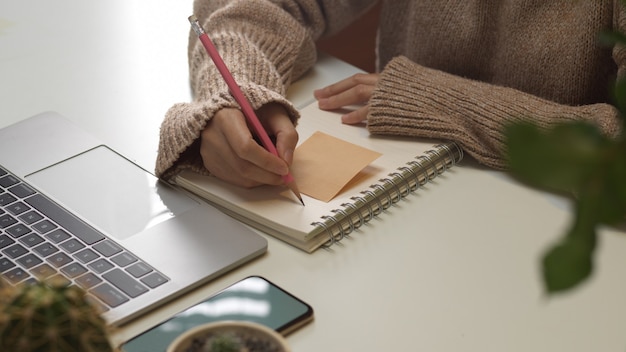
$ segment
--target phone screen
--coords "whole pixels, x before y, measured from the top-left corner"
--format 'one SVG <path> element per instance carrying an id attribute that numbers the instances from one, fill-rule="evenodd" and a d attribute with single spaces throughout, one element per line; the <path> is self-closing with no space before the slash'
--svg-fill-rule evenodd
<path id="1" fill-rule="evenodd" d="M 313 310 L 309 305 L 264 278 L 256 276 L 251 276 L 232 285 L 206 300 L 191 307 L 153 328 L 127 342 L 122 347 L 123 352 L 149 352 L 164 351 L 171 342 L 182 333 L 201 324 L 224 320 L 242 320 L 256 322 L 267 326 L 285 335 L 313 319 Z"/>

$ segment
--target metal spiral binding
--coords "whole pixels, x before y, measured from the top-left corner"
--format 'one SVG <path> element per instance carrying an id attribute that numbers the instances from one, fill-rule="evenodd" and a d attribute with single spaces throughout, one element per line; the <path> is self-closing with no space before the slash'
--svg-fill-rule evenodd
<path id="1" fill-rule="evenodd" d="M 323 227 L 327 234 L 328 234 L 329 240 L 325 242 L 322 246 L 324 248 L 328 248 L 332 246 L 336 241 L 335 237 L 332 233 L 327 225 L 323 222 L 314 222 L 310 224 L 314 226 L 319 226 Z"/>
<path id="2" fill-rule="evenodd" d="M 444 167 L 440 168 L 437 167 L 436 160 L 440 160 L 439 159 L 441 155 L 439 149 L 435 149 L 424 152 L 427 156 L 426 158 L 432 167 L 433 173 L 431 178 L 429 181 L 433 179 L 441 174 L 446 170 Z M 445 159 L 444 161 L 444 166 L 445 164 Z"/>
<path id="3" fill-rule="evenodd" d="M 396 190 L 396 195 L 395 199 L 391 199 L 390 194 L 391 196 L 391 189 L 388 187 L 386 187 L 386 191 L 389 195 L 388 198 L 390 202 L 391 203 L 395 203 L 399 202 L 402 198 L 403 197 L 400 188 L 393 178 L 395 176 L 405 181 L 406 182 L 402 176 L 400 174 L 396 173 L 391 173 L 387 176 L 393 177 L 391 178 L 383 178 L 378 181 L 385 183 L 383 184 L 387 184 L 390 183 L 392 187 Z"/>
<path id="4" fill-rule="evenodd" d="M 322 227 L 328 236 L 328 240 L 321 246 L 327 248 L 338 242 L 380 214 L 392 205 L 397 203 L 453 166 L 463 158 L 463 150 L 455 143 L 439 145 L 401 166 L 397 170 L 380 179 L 379 183 L 370 185 L 369 188 L 360 192 L 361 196 L 350 197 L 351 203 L 341 203 L 342 209 L 336 209 L 330 210 L 336 215 L 325 215 L 320 217 L 325 221 L 314 222 L 310 225 Z M 338 228 L 337 234 L 331 230 L 336 227 Z M 359 217 L 356 223 L 353 217 Z M 348 228 L 344 229 L 347 220 Z M 410 180 L 415 180 L 414 186 Z M 391 195 L 395 189 L 395 196 Z"/>
<path id="5" fill-rule="evenodd" d="M 339 233 L 337 235 L 333 235 L 334 239 L 335 237 L 335 242 L 341 241 L 345 236 L 345 232 L 341 223 L 339 223 L 338 219 L 333 216 L 325 215 L 320 217 L 323 219 L 332 221 L 334 225 L 335 226 L 339 229 Z"/>
<path id="6" fill-rule="evenodd" d="M 426 154 L 428 155 L 423 155 L 417 158 L 420 163 L 427 163 L 434 172 L 433 172 L 431 176 L 431 173 L 428 166 L 423 168 L 425 176 L 425 179 L 422 185 L 423 185 L 431 181 L 437 176 L 436 165 L 432 160 L 430 157 L 430 154 Z"/>
<path id="7" fill-rule="evenodd" d="M 344 236 L 349 238 L 349 234 L 353 232 L 355 230 L 355 226 L 353 221 L 351 217 L 342 209 L 332 209 L 334 210 L 330 210 L 334 213 L 338 213 L 344 216 L 344 218 L 348 220 L 349 224 L 348 230 L 344 230 L 345 231 Z M 343 229 L 343 226 L 339 225 L 342 229 Z"/>
<path id="8" fill-rule="evenodd" d="M 417 188 L 418 188 L 424 185 L 429 182 L 430 179 L 428 174 L 428 170 L 424 167 L 422 161 L 424 157 L 425 156 L 421 156 L 416 158 L 418 160 L 410 161 L 407 163 L 410 167 L 411 169 L 416 170 L 421 170 L 421 172 L 420 173 L 416 173 L 416 180 Z M 422 175 L 423 179 L 419 177 Z"/>
<path id="9" fill-rule="evenodd" d="M 355 196 L 350 198 L 350 199 L 356 202 L 362 202 L 366 206 L 368 210 L 368 214 L 366 218 L 365 217 L 365 222 L 369 222 L 374 216 L 374 213 L 370 203 L 367 202 L 363 197 Z"/>
<path id="10" fill-rule="evenodd" d="M 359 210 L 354 204 L 355 203 L 343 203 L 340 205 L 347 209 L 348 207 L 354 210 L 352 211 L 357 214 L 359 218 L 359 225 L 354 225 L 354 222 L 352 220 L 350 216 L 349 220 L 350 218 L 350 223 L 355 226 L 354 227 L 354 229 L 357 229 L 364 225 L 365 221 L 363 217 L 363 216 Z M 344 214 L 348 214 L 345 212 L 344 210 Z M 333 212 L 337 210 L 336 208 Z"/>
<path id="11" fill-rule="evenodd" d="M 376 190 L 380 190 L 381 196 L 376 198 L 380 201 L 379 205 L 383 208 L 380 209 L 383 211 L 387 209 L 391 206 L 393 202 L 390 194 L 390 190 L 389 189 L 385 189 L 381 184 L 374 184 L 369 187 L 374 189 L 374 193 L 376 193 Z M 380 199 L 383 195 L 384 196 L 388 199 L 386 200 L 388 201 L 384 202 Z"/>
<path id="12" fill-rule="evenodd" d="M 446 170 L 455 165 L 459 161 L 463 159 L 464 154 L 462 149 L 456 144 L 451 145 L 447 144 L 444 144 L 440 146 L 447 151 L 449 158 L 448 157 L 449 163 L 444 163 Z M 458 160 L 455 159 L 453 151 L 452 152 L 451 148 L 453 145 L 459 155 Z"/>
<path id="13" fill-rule="evenodd" d="M 379 215 L 384 210 L 382 202 L 379 197 L 376 197 L 376 194 L 372 191 L 368 189 L 368 190 L 361 191 L 360 193 L 365 195 L 366 197 L 369 196 L 377 203 L 378 207 L 377 209 L 372 209 L 374 210 L 372 215 L 374 215 L 371 217 L 375 217 Z M 373 188 L 373 185 L 369 186 Z"/>
<path id="14" fill-rule="evenodd" d="M 408 187 L 407 188 L 408 190 L 407 195 L 413 192 L 419 188 L 420 184 L 419 177 L 412 168 L 406 167 L 407 166 L 403 166 L 398 169 L 400 171 L 404 171 L 411 174 L 415 180 L 415 187 L 411 186 L 409 181 L 406 177 L 402 178 L 407 182 Z"/>

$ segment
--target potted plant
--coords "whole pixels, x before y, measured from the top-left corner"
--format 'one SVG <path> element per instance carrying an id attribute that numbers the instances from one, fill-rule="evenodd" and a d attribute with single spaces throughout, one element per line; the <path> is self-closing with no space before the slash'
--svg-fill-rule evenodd
<path id="1" fill-rule="evenodd" d="M 110 330 L 99 310 L 89 299 L 81 288 L 53 282 L 40 282 L 10 286 L 0 278 L 0 351 L 43 352 L 81 351 L 98 352 L 107 352 L 116 351 L 109 340 Z"/>
<path id="2" fill-rule="evenodd" d="M 616 80 L 613 93 L 614 103 L 620 114 L 622 125 L 622 134 L 616 138 L 610 138 L 602 134 L 596 126 L 580 122 L 563 123 L 548 130 L 543 129 L 530 122 L 511 124 L 506 131 L 507 153 L 511 174 L 533 187 L 564 195 L 573 201 L 574 215 L 569 228 L 558 243 L 548 249 L 542 260 L 543 282 L 548 293 L 563 292 L 576 287 L 587 279 L 593 272 L 593 256 L 597 240 L 597 228 L 602 225 L 614 226 L 626 222 L 626 127 L 625 123 L 626 109 L 626 77 Z M 613 45 L 626 45 L 626 36 L 622 33 L 602 33 L 601 38 L 605 43 Z"/>
<path id="3" fill-rule="evenodd" d="M 171 343 L 166 352 L 289 352 L 291 351 L 284 337 L 270 328 L 258 323 L 243 321 L 220 321 L 211 323 L 204 324 L 189 330 L 181 335 Z"/>

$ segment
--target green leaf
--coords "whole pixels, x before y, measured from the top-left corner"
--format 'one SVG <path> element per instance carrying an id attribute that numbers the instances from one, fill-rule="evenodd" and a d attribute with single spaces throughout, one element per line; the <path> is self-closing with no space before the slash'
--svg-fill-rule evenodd
<path id="1" fill-rule="evenodd" d="M 573 239 L 567 239 L 549 250 L 543 259 L 543 275 L 545 287 L 548 293 L 552 294 L 568 290 L 578 285 L 590 276 L 593 270 L 592 257 L 592 252 L 588 251 L 590 246 L 581 240 Z"/>
<path id="2" fill-rule="evenodd" d="M 622 120 L 626 114 L 626 79 L 621 79 L 616 82 L 613 89 L 613 95 L 615 100 L 614 104 L 620 112 Z"/>
<path id="3" fill-rule="evenodd" d="M 558 125 L 550 130 L 546 131 L 530 123 L 523 122 L 509 125 L 505 132 L 508 161 L 511 172 L 517 177 L 535 187 L 558 192 L 570 193 L 581 188 L 600 163 L 600 157 L 607 147 L 608 141 L 595 126 L 581 122 L 575 122 Z"/>
<path id="4" fill-rule="evenodd" d="M 606 32 L 601 32 L 599 35 L 599 39 L 601 44 L 605 45 L 626 44 L 626 36 L 622 33 L 617 32 L 605 31 Z"/>
<path id="5" fill-rule="evenodd" d="M 595 204 L 597 221 L 606 224 L 614 224 L 624 220 L 626 215 L 626 161 L 622 158 L 612 158 L 607 160 L 596 177 L 590 181 L 589 185 L 584 189 L 584 193 L 588 193 L 587 197 L 594 197 L 597 198 L 588 202 Z"/>
<path id="6" fill-rule="evenodd" d="M 597 240 L 597 235 L 595 229 L 598 222 L 598 203 L 603 200 L 592 192 L 583 192 L 576 201 L 574 222 L 572 226 L 560 243 L 549 250 L 543 259 L 543 274 L 545 287 L 549 294 L 567 290 L 577 286 L 590 276 L 593 270 L 593 263 L 592 259 Z"/>

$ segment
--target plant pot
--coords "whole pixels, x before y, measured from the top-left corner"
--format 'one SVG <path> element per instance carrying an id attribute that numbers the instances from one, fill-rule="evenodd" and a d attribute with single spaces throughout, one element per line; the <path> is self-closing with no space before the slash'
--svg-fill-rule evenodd
<path id="1" fill-rule="evenodd" d="M 241 349 L 242 351 L 277 352 L 292 352 L 284 337 L 272 329 L 261 324 L 244 321 L 221 321 L 204 324 L 189 330 L 177 337 L 168 347 L 167 352 L 198 352 L 213 351 L 207 347 L 214 342 L 216 338 L 231 337 L 236 337 L 247 349 Z"/>

